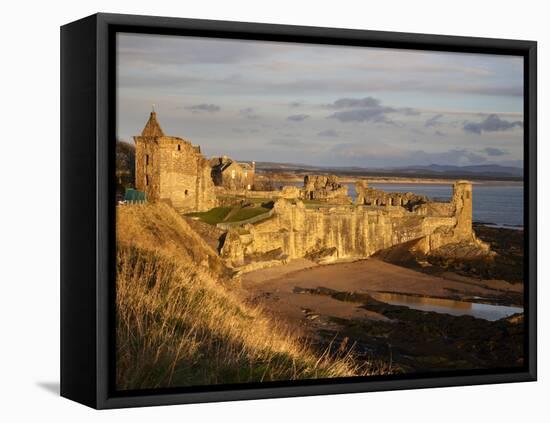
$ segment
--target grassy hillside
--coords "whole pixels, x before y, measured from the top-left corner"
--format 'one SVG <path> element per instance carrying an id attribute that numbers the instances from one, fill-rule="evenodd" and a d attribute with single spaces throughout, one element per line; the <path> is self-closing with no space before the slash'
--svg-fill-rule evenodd
<path id="1" fill-rule="evenodd" d="M 349 352 L 331 354 L 316 352 L 279 323 L 271 320 L 259 309 L 245 304 L 238 295 L 230 289 L 230 272 L 220 260 L 215 251 L 172 209 L 165 205 L 142 205 L 117 207 L 117 384 L 119 389 L 129 389 L 301 379 L 369 374 L 369 368 L 354 362 Z"/>

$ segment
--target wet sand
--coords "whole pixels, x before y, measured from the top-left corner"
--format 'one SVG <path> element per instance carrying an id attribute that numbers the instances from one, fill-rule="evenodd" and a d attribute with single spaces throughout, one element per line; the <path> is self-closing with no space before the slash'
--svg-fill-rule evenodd
<path id="1" fill-rule="evenodd" d="M 255 296 L 267 293 L 276 293 L 279 297 L 289 301 L 295 306 L 300 304 L 300 300 L 293 300 L 294 296 L 303 297 L 299 294 L 293 293 L 294 288 L 314 288 L 323 287 L 340 291 L 364 293 L 373 292 L 396 293 L 456 300 L 473 297 L 480 297 L 498 300 L 503 295 L 512 293 L 521 294 L 523 288 L 521 284 L 511 284 L 504 281 L 494 280 L 484 281 L 447 272 L 438 277 L 372 258 L 348 263 L 340 263 L 320 266 L 311 261 L 303 259 L 291 261 L 289 264 L 250 272 L 242 276 L 242 287 L 248 295 Z"/>
<path id="2" fill-rule="evenodd" d="M 292 261 L 286 265 L 254 271 L 242 276 L 241 287 L 244 296 L 252 303 L 260 305 L 275 318 L 286 323 L 299 334 L 307 336 L 321 351 L 349 339 L 353 345 L 358 360 L 379 360 L 386 363 L 391 356 L 395 372 L 407 372 L 516 366 L 522 364 L 522 314 L 494 321 L 490 321 L 468 315 L 453 315 L 394 305 L 386 298 L 396 294 L 419 297 L 420 302 L 440 301 L 443 305 L 450 303 L 459 308 L 465 305 L 464 301 L 499 304 L 512 298 L 521 299 L 522 285 L 498 280 L 487 281 L 447 272 L 436 276 L 371 258 L 366 260 L 321 266 L 304 259 Z"/>

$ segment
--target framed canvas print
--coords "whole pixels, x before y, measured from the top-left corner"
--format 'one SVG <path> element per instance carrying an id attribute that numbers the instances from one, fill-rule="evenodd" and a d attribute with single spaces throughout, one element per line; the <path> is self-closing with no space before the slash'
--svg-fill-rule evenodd
<path id="1" fill-rule="evenodd" d="M 61 241 L 61 395 L 96 408 L 106 408 L 525 381 L 536 380 L 536 42 L 121 15 L 96 14 L 61 28 Z"/>

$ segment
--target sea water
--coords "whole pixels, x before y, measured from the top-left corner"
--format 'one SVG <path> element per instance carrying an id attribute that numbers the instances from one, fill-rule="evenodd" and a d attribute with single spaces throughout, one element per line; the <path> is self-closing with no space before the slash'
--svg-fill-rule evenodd
<path id="1" fill-rule="evenodd" d="M 524 223 L 523 218 L 524 193 L 523 186 L 519 184 L 502 185 L 498 184 L 474 184 L 472 193 L 473 207 L 473 220 L 477 222 L 481 222 L 498 226 L 509 227 L 522 227 Z M 424 195 L 433 200 L 449 201 L 452 195 L 452 186 L 443 184 L 391 184 L 373 183 L 368 186 L 390 192 L 412 192 L 420 195 Z M 348 193 L 354 199 L 356 195 L 354 184 L 348 184 Z"/>

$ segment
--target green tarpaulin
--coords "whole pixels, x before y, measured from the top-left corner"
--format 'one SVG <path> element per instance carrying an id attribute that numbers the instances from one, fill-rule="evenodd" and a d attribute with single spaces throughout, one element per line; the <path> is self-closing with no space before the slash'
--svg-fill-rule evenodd
<path id="1" fill-rule="evenodd" d="M 124 199 L 124 201 L 132 203 L 142 203 L 146 202 L 146 196 L 145 192 L 140 191 L 133 189 L 126 189 Z"/>

